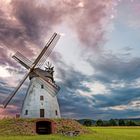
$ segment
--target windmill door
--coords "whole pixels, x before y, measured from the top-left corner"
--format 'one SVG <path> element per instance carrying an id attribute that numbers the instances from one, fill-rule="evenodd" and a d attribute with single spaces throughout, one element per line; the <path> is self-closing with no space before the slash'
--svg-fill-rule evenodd
<path id="1" fill-rule="evenodd" d="M 40 109 L 40 117 L 44 117 L 45 111 L 44 109 Z"/>

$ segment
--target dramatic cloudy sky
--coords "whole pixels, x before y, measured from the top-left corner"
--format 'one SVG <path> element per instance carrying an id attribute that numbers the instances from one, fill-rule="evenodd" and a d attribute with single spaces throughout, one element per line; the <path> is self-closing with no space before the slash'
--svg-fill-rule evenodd
<path id="1" fill-rule="evenodd" d="M 14 88 L 26 72 L 27 71 L 14 61 L 11 57 L 17 50 L 30 59 L 34 60 L 43 47 L 50 36 L 55 32 L 61 33 L 61 38 L 54 50 L 49 59 L 55 67 L 55 79 L 57 83 L 61 88 L 58 96 L 62 117 L 71 118 L 86 118 L 99 119 L 122 118 L 135 118 L 140 117 L 140 58 L 139 54 L 140 50 L 140 0 L 39 0 L 0 0 L 0 105 L 7 96 Z M 13 100 L 5 110 L 0 107 L 0 117 L 10 115 L 14 115 L 19 112 L 24 98 L 29 80 L 27 80 Z"/>

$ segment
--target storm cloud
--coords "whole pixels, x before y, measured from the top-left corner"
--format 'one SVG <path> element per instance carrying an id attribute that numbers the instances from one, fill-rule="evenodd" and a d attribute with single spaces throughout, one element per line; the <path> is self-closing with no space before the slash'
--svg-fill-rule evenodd
<path id="1" fill-rule="evenodd" d="M 99 45 L 104 39 L 105 30 L 108 22 L 109 22 L 110 13 L 110 9 L 115 6 L 112 0 L 105 0 L 104 2 L 100 1 L 88 0 L 90 1 L 83 0 L 69 1 L 61 0 L 63 1 L 58 0 L 54 0 L 50 2 L 45 0 L 40 2 L 35 0 L 33 1 L 24 0 L 20 1 L 16 0 L 11 0 L 9 3 L 2 0 L 1 2 L 2 8 L 0 12 L 0 45 L 2 46 L 0 49 L 1 55 L 10 66 L 12 62 L 8 60 L 9 55 L 8 51 L 11 50 L 15 52 L 17 50 L 21 52 L 27 56 L 33 56 L 39 51 L 39 47 L 45 45 L 44 39 L 51 33 L 56 26 L 60 26 L 62 22 L 66 24 L 72 29 L 73 29 L 81 43 L 84 44 L 83 46 L 99 49 Z M 4 54 L 3 52 L 4 49 Z"/>
<path id="2" fill-rule="evenodd" d="M 100 118 L 105 119 L 123 117 L 131 117 L 139 115 L 139 107 L 133 105 L 140 99 L 140 87 L 139 85 L 140 81 L 139 76 L 140 78 L 140 58 L 138 57 L 126 59 L 118 54 L 106 53 L 104 51 L 104 45 L 107 40 L 108 26 L 115 11 L 116 1 L 114 0 L 74 0 L 76 1 L 68 0 L 54 0 L 50 1 L 46 0 L 37 1 L 37 0 L 32 1 L 24 0 L 13 0 L 9 1 L 1 0 L 0 5 L 2 7 L 0 11 L 0 64 L 6 71 L 12 72 L 17 76 L 15 81 L 10 77 L 6 77 L 0 78 L 0 104 L 13 89 L 13 85 L 19 81 L 18 78 L 26 72 L 22 68 L 11 59 L 11 55 L 18 50 L 24 55 L 30 59 L 34 59 L 44 45 L 47 38 L 59 27 L 63 28 L 64 25 L 73 32 L 74 36 L 79 42 L 79 48 L 84 48 L 84 50 L 81 54 L 81 58 L 79 62 L 83 59 L 88 63 L 93 71 L 93 74 L 87 75 L 78 70 L 71 64 L 66 63 L 61 53 L 56 51 L 51 57 L 51 58 L 54 63 L 56 71 L 56 79 L 60 79 L 56 82 L 61 88 L 58 98 L 62 114 L 62 117 L 81 118 L 91 118 L 98 119 Z M 4 115 L 19 113 L 23 97 L 25 96 L 25 87 L 23 87 L 19 93 L 10 104 L 6 111 L 0 109 L 0 113 Z M 25 83 L 27 87 L 29 83 Z"/>

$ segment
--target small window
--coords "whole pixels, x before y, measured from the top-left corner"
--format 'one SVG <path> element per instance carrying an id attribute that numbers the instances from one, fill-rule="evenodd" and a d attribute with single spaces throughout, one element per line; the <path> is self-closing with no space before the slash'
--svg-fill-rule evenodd
<path id="1" fill-rule="evenodd" d="M 25 115 L 28 115 L 28 110 L 25 110 Z"/>
<path id="2" fill-rule="evenodd" d="M 41 89 L 44 89 L 44 85 L 41 85 Z"/>
<path id="3" fill-rule="evenodd" d="M 44 96 L 40 96 L 40 100 L 44 100 Z"/>
<path id="4" fill-rule="evenodd" d="M 56 109 L 55 111 L 56 117 L 58 114 L 57 110 Z"/>
<path id="5" fill-rule="evenodd" d="M 45 111 L 44 109 L 40 109 L 40 117 L 44 117 Z"/>

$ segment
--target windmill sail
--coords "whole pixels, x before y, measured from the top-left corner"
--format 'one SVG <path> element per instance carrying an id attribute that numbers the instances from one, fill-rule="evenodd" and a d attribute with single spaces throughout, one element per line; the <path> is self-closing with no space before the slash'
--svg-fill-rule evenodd
<path id="1" fill-rule="evenodd" d="M 46 60 L 46 59 L 50 54 L 51 53 L 53 48 L 54 48 L 60 37 L 60 35 L 56 33 L 54 33 L 50 40 L 48 42 L 45 46 L 41 53 L 40 54 L 34 62 L 33 65 L 33 69 L 35 66 L 39 66 L 43 65 L 43 64 Z"/>
<path id="2" fill-rule="evenodd" d="M 33 69 L 37 66 L 38 67 L 42 66 L 46 60 L 46 59 L 51 53 L 53 49 L 58 41 L 60 37 L 60 35 L 56 33 L 55 32 L 49 41 L 48 41 L 44 48 L 41 52 L 40 54 L 34 62 L 33 64 L 29 59 L 28 59 L 20 53 L 17 51 L 15 55 L 12 56 L 12 58 L 13 58 L 26 68 L 29 69 Z"/>
<path id="3" fill-rule="evenodd" d="M 30 72 L 28 72 L 24 77 L 20 83 L 19 83 L 15 89 L 6 99 L 3 103 L 3 106 L 5 109 L 8 104 L 12 99 L 15 95 L 24 82 L 27 78 L 29 76 Z"/>
<path id="4" fill-rule="evenodd" d="M 15 52 L 17 53 L 11 57 L 13 58 L 26 68 L 29 69 L 31 68 L 32 64 L 32 62 L 20 53 L 19 52 Z"/>

